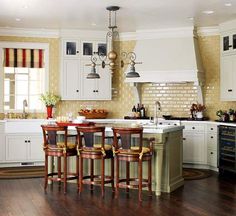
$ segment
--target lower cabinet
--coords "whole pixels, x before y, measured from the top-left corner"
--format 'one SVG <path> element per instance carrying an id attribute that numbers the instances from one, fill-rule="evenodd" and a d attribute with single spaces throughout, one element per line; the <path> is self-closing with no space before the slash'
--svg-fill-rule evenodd
<path id="1" fill-rule="evenodd" d="M 202 164 L 206 164 L 207 163 L 207 159 L 206 150 L 204 133 L 199 133 L 188 131 L 189 132 L 184 132 L 183 139 L 183 162 L 186 163 Z"/>
<path id="2" fill-rule="evenodd" d="M 43 145 L 42 147 L 43 140 L 42 135 L 31 135 L 27 134 L 23 135 L 22 134 L 20 135 L 6 135 L 6 161 L 19 162 L 24 162 L 43 161 L 44 159 Z"/>
<path id="3" fill-rule="evenodd" d="M 207 163 L 207 145 L 205 137 L 205 125 L 201 123 L 193 122 L 195 123 L 189 122 L 182 122 L 181 124 L 185 126 L 185 128 L 183 131 L 183 163 L 190 164 L 197 164 L 206 165 Z"/>
<path id="4" fill-rule="evenodd" d="M 206 132 L 207 140 L 206 138 L 207 142 L 207 161 L 208 165 L 216 169 L 217 167 L 217 138 L 218 140 L 217 131 L 218 130 L 217 125 L 209 124 L 207 124 L 207 134 Z"/>

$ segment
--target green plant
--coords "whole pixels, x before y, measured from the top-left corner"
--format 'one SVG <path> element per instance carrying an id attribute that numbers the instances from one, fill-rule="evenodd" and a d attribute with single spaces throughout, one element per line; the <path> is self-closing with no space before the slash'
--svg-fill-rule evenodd
<path id="1" fill-rule="evenodd" d="M 222 117 L 224 115 L 225 111 L 219 110 L 216 112 L 216 114 L 218 117 Z"/>
<path id="2" fill-rule="evenodd" d="M 55 95 L 52 93 L 46 92 L 45 94 L 41 94 L 40 99 L 45 105 L 46 106 L 55 106 L 57 102 L 62 98 L 59 97 L 61 96 Z"/>

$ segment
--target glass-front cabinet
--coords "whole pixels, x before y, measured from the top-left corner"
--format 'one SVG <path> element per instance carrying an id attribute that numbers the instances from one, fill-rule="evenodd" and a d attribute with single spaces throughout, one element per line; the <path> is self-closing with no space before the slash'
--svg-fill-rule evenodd
<path id="1" fill-rule="evenodd" d="M 89 41 L 83 41 L 81 42 L 82 56 L 85 57 L 92 57 L 90 56 L 96 53 L 98 53 L 100 55 L 104 55 L 104 57 L 107 53 L 107 46 L 105 42 Z"/>
<path id="2" fill-rule="evenodd" d="M 227 54 L 236 53 L 236 32 L 234 33 L 224 34 L 222 37 L 222 54 Z"/>
<path id="3" fill-rule="evenodd" d="M 67 57 L 78 57 L 80 52 L 79 51 L 79 40 L 65 40 L 63 44 L 64 44 L 63 53 L 64 51 L 64 56 Z"/>

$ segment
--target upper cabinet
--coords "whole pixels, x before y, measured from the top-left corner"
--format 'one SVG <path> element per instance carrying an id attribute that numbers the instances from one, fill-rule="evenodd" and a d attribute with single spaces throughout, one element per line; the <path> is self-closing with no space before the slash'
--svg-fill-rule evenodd
<path id="1" fill-rule="evenodd" d="M 220 62 L 220 97 L 222 101 L 236 101 L 236 90 L 235 83 L 234 83 L 236 79 L 236 27 L 235 29 L 236 23 L 236 19 L 231 21 L 220 24 L 220 39 L 221 37 L 220 44 L 221 51 Z"/>
<path id="2" fill-rule="evenodd" d="M 61 95 L 62 100 L 111 100 L 111 73 L 108 67 L 103 69 L 99 64 L 99 57 L 98 60 L 98 64 L 96 67 L 97 72 L 100 74 L 100 79 L 87 79 L 87 75 L 91 72 L 91 62 L 90 57 L 95 53 L 102 55 L 107 55 L 107 46 L 105 42 L 101 40 L 94 40 L 90 38 L 89 40 L 79 39 L 61 39 L 61 46 L 62 50 L 61 57 L 61 81 L 60 85 Z"/>
<path id="3" fill-rule="evenodd" d="M 231 31 L 224 33 L 221 37 L 221 52 L 223 55 L 228 54 L 236 54 L 236 29 L 235 31 Z"/>
<path id="4" fill-rule="evenodd" d="M 102 69 L 104 68 L 98 67 L 96 68 L 97 72 L 100 76 L 100 79 L 86 79 L 87 75 L 91 72 L 91 67 L 85 66 L 91 63 L 87 60 L 83 60 L 85 61 L 81 61 L 81 73 L 82 77 L 81 88 L 81 99 L 88 100 L 111 100 L 111 73 L 109 69 L 108 68 Z"/>
<path id="5" fill-rule="evenodd" d="M 90 58 L 94 53 L 98 53 L 100 55 L 106 55 L 107 51 L 107 47 L 105 42 L 95 41 L 82 41 L 81 43 L 82 57 L 88 57 Z"/>
<path id="6" fill-rule="evenodd" d="M 236 77 L 236 55 L 229 55 L 225 56 L 222 56 L 221 59 L 220 81 L 221 91 L 221 100 L 224 101 L 236 101 L 236 87 L 235 83 Z"/>
<path id="7" fill-rule="evenodd" d="M 63 56 L 66 57 L 74 57 L 78 58 L 80 53 L 79 49 L 80 45 L 80 44 L 79 40 L 63 40 Z"/>

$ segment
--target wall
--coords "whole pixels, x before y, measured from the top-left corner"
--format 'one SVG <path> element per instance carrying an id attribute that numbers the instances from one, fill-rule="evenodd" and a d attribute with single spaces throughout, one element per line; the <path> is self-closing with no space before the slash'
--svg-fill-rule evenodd
<path id="1" fill-rule="evenodd" d="M 189 111 L 191 104 L 197 100 L 196 86 L 191 83 L 179 84 L 167 84 L 147 83 L 141 85 L 141 99 L 147 109 L 147 113 L 149 116 L 153 116 L 154 101 L 159 100 L 162 105 L 162 114 L 171 114 L 175 116 L 188 117 L 190 113 Z M 236 102 L 221 102 L 219 98 L 219 77 L 220 63 L 219 36 L 208 36 L 206 37 L 199 37 L 199 44 L 206 78 L 206 82 L 203 89 L 206 107 L 205 115 L 210 117 L 212 120 L 216 119 L 215 112 L 219 109 L 223 109 L 236 108 Z M 75 117 L 79 110 L 87 106 L 97 108 L 103 108 L 110 111 L 108 118 L 121 118 L 130 111 L 135 102 L 133 91 L 133 88 L 128 83 L 124 83 L 124 70 L 116 70 L 113 74 L 112 83 L 113 81 L 112 101 L 61 101 L 56 108 L 56 115 L 67 115 L 65 114 L 71 111 Z M 50 90 L 58 95 L 59 91 L 59 52 L 60 40 L 53 38 L 39 38 L 17 37 L 6 37 L 0 36 L 0 41 L 31 42 L 38 42 L 49 43 L 50 49 L 49 60 L 50 64 L 49 73 Z M 119 43 L 115 43 L 115 49 L 121 51 L 132 51 L 135 45 L 135 41 L 123 41 Z M 44 113 L 36 115 L 40 118 L 45 117 Z M 3 114 L 0 114 L 0 118 L 3 118 Z M 137 60 L 139 60 L 137 54 Z M 138 64 L 136 68 L 138 69 Z"/>

